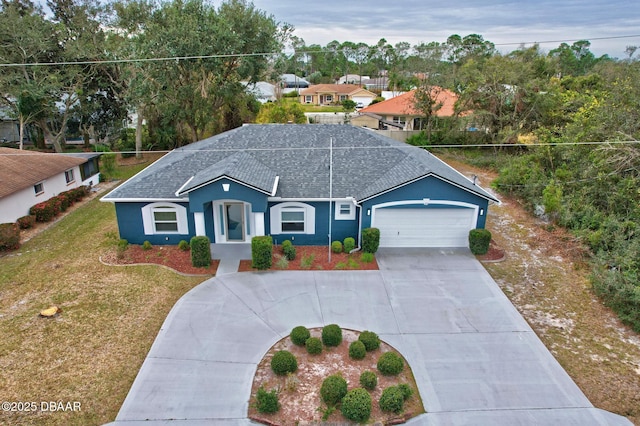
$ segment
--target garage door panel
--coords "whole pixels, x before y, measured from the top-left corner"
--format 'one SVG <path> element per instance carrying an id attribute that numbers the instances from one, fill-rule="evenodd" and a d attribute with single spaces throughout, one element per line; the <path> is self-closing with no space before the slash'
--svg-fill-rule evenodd
<path id="1" fill-rule="evenodd" d="M 373 226 L 380 229 L 380 247 L 468 247 L 468 231 L 474 227 L 475 211 L 471 209 L 444 209 L 389 208 L 385 209 L 376 209 Z"/>

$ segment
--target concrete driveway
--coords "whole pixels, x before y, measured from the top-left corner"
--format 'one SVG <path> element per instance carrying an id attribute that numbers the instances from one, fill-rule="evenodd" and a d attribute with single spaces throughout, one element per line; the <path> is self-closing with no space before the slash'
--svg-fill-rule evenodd
<path id="1" fill-rule="evenodd" d="M 258 363 L 271 346 L 289 333 L 294 326 L 305 325 L 310 328 L 336 323 L 345 328 L 374 331 L 403 354 L 412 367 L 427 413 L 408 422 L 417 425 L 631 425 L 626 418 L 594 408 L 533 332 L 482 266 L 467 250 L 403 249 L 381 251 L 376 255 L 381 271 L 294 271 L 228 274 L 207 281 L 185 295 L 173 308 L 158 335 L 113 425 L 132 425 L 147 420 L 149 425 L 235 425 L 252 424 L 246 417 L 253 377 Z"/>

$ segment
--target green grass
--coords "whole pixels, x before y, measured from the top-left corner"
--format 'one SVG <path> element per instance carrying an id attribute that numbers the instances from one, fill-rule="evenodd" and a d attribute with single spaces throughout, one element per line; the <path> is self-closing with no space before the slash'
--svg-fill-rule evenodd
<path id="1" fill-rule="evenodd" d="M 84 425 L 103 424 L 114 419 L 165 317 L 178 298 L 200 282 L 202 278 L 184 277 L 161 268 L 151 266 L 129 267 L 108 267 L 99 262 L 100 255 L 115 246 L 117 231 L 114 207 L 95 198 L 66 216 L 26 243 L 18 250 L 0 258 L 0 365 L 4 366 L 0 379 L 0 393 L 5 401 L 77 401 L 81 403 L 81 412 L 0 413 L 0 424 L 67 425 Z M 38 318 L 39 311 L 55 304 L 62 309 L 62 314 L 54 319 Z M 124 178 L 133 174 L 149 163 L 118 169 L 118 176 Z"/>

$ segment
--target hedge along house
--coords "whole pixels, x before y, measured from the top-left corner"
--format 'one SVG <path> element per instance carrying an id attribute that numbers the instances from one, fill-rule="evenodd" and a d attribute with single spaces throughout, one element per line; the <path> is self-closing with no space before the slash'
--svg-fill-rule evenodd
<path id="1" fill-rule="evenodd" d="M 147 240 L 154 244 L 174 244 L 197 235 L 207 235 L 214 244 L 249 244 L 253 236 L 271 235 L 277 245 L 287 239 L 298 245 L 327 245 L 330 241 L 353 237 L 360 243 L 362 229 L 374 226 L 381 230 L 381 247 L 468 247 L 468 230 L 484 227 L 489 204 L 497 199 L 427 151 L 376 134 L 370 130 L 346 125 L 296 125 L 268 124 L 244 126 L 172 151 L 105 196 L 102 201 L 115 203 L 120 237 L 138 245 Z"/>

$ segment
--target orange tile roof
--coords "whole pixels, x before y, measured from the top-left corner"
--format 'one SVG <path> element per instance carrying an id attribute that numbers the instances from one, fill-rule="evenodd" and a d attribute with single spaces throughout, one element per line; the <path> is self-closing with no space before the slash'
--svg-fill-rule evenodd
<path id="1" fill-rule="evenodd" d="M 0 198 L 4 197 L 61 173 L 75 166 L 85 163 L 86 159 L 60 154 L 52 154 L 9 148 L 0 148 Z"/>
<path id="2" fill-rule="evenodd" d="M 414 96 L 415 90 L 411 91 L 395 97 L 369 106 L 360 110 L 361 113 L 372 113 L 380 115 L 423 115 L 423 112 L 417 110 L 414 105 L 415 101 Z M 446 117 L 453 116 L 455 103 L 458 98 L 456 94 L 449 90 L 437 87 L 433 87 L 431 93 L 438 103 L 442 103 L 442 107 L 436 111 L 436 116 L 441 117 Z"/>
<path id="3" fill-rule="evenodd" d="M 300 91 L 300 95 L 308 95 L 320 93 L 331 93 L 346 94 L 350 94 L 359 90 L 365 90 L 361 86 L 352 84 L 320 84 L 316 85 L 313 85 L 306 89 Z"/>

